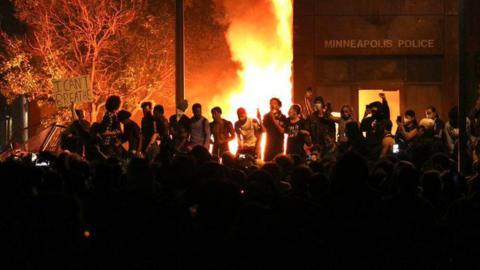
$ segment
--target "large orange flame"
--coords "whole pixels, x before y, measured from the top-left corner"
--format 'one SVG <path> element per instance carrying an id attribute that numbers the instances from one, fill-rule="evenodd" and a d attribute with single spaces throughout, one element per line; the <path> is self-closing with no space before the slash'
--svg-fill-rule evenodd
<path id="1" fill-rule="evenodd" d="M 226 36 L 229 44 L 233 60 L 238 62 L 242 65 L 237 72 L 240 79 L 239 85 L 231 89 L 227 95 L 213 97 L 211 105 L 218 105 L 222 107 L 226 118 L 234 122 L 237 118 L 236 113 L 237 108 L 244 107 L 251 118 L 256 116 L 257 108 L 263 114 L 269 111 L 269 101 L 273 96 L 282 99 L 284 114 L 292 102 L 292 84 L 291 80 L 293 52 L 292 41 L 292 26 L 293 4 L 292 0 L 266 0 L 244 1 L 227 1 L 226 6 L 227 15 L 231 20 Z M 237 146 L 237 141 L 230 143 L 231 152 L 235 153 Z M 238 12 L 238 5 L 244 5 Z"/>

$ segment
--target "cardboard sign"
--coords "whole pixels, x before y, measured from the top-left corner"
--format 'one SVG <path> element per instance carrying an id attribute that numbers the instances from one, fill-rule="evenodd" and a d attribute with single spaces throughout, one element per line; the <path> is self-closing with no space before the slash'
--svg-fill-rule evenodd
<path id="1" fill-rule="evenodd" d="M 58 108 L 70 107 L 72 103 L 77 103 L 89 101 L 93 101 L 93 96 L 90 83 L 90 77 L 86 75 L 84 76 L 61 80 L 57 80 L 53 81 L 53 96 L 55 100 L 56 104 Z"/>

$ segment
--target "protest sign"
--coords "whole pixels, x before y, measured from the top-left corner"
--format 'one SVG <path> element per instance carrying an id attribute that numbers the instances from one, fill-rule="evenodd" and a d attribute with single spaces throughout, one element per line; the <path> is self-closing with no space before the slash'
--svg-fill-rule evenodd
<path id="1" fill-rule="evenodd" d="M 57 107 L 60 108 L 68 107 L 72 104 L 89 101 L 93 101 L 93 96 L 90 83 L 90 77 L 86 75 L 67 79 L 53 81 L 53 96 L 55 100 Z"/>

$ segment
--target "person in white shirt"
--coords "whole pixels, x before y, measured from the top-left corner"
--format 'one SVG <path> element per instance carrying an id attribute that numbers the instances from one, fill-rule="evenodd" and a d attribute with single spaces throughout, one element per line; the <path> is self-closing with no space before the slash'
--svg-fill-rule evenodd
<path id="1" fill-rule="evenodd" d="M 260 147 L 259 142 L 260 142 L 259 138 L 261 134 L 261 125 L 257 119 L 247 117 L 246 109 L 240 107 L 237 111 L 238 121 L 235 122 L 235 131 L 237 135 L 238 145 L 237 156 L 242 155 L 249 155 L 255 158 L 259 158 Z"/>

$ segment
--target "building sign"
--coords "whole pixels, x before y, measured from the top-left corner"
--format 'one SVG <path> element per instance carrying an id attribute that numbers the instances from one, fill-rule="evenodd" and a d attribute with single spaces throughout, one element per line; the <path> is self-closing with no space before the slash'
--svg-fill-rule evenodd
<path id="1" fill-rule="evenodd" d="M 61 108 L 68 107 L 75 103 L 91 101 L 93 100 L 93 96 L 91 88 L 90 79 L 89 75 L 82 76 L 68 79 L 60 80 L 53 80 L 53 96 L 55 100 L 57 108 Z"/>
<path id="2" fill-rule="evenodd" d="M 398 40 L 386 39 L 380 40 L 374 39 L 370 40 L 342 39 L 337 40 L 324 40 L 324 49 L 362 49 L 391 48 L 407 49 L 409 48 L 424 49 L 435 48 L 436 44 L 436 40 L 432 39 L 410 40 Z"/>
<path id="3" fill-rule="evenodd" d="M 440 55 L 444 53 L 444 18 L 441 16 L 382 16 L 378 17 L 372 16 L 315 16 L 314 37 L 307 31 L 297 33 L 304 36 L 297 37 L 297 40 L 308 40 L 309 35 L 315 39 L 315 54 L 320 55 L 435 55 Z"/>

